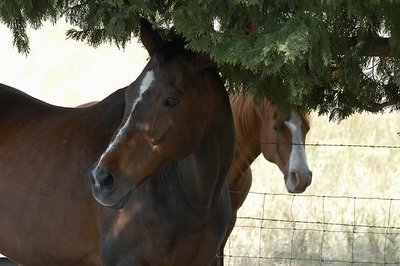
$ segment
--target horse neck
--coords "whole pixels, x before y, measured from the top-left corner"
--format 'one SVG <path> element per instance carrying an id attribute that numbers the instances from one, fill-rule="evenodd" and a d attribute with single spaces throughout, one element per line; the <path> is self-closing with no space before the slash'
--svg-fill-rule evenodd
<path id="1" fill-rule="evenodd" d="M 240 93 L 230 97 L 236 133 L 236 142 L 235 157 L 231 168 L 229 172 L 229 179 L 239 178 L 246 171 L 261 152 L 259 143 L 261 122 L 252 97 L 249 93 Z"/>
<path id="2" fill-rule="evenodd" d="M 199 144 L 194 152 L 189 156 L 179 162 L 179 168 L 185 193 L 190 203 L 191 207 L 200 210 L 205 211 L 211 208 L 219 199 L 223 189 L 228 171 L 231 165 L 234 153 L 235 131 L 228 100 L 226 102 L 227 107 L 222 111 L 213 113 L 217 120 L 208 126 Z"/>

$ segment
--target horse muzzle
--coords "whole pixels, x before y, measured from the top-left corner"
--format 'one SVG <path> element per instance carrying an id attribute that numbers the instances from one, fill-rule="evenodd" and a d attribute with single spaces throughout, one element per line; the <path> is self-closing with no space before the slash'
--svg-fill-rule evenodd
<path id="1" fill-rule="evenodd" d="M 285 175 L 285 184 L 287 189 L 289 193 L 301 193 L 305 191 L 307 187 L 311 184 L 312 180 L 312 172 L 309 170 L 305 171 L 289 171 L 289 173 Z"/>
<path id="2" fill-rule="evenodd" d="M 116 175 L 110 170 L 99 166 L 95 166 L 90 172 L 90 179 L 92 186 L 92 193 L 96 201 L 103 206 L 112 208 L 116 209 L 120 209 L 124 207 L 130 198 L 133 186 L 127 182 L 121 182 L 121 179 L 116 178 Z"/>

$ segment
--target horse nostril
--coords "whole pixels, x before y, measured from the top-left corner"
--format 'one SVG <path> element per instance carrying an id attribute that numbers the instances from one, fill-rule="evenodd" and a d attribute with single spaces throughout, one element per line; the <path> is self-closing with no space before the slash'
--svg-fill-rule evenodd
<path id="1" fill-rule="evenodd" d="M 114 189 L 115 185 L 115 181 L 114 177 L 110 171 L 103 169 L 97 171 L 94 168 L 91 172 L 91 180 L 92 184 L 100 189 L 103 189 L 107 191 L 111 191 Z"/>
<path id="2" fill-rule="evenodd" d="M 297 186 L 298 186 L 299 180 L 298 176 L 296 172 L 290 172 L 290 178 L 292 182 L 292 184 L 296 185 Z"/>
<path id="3" fill-rule="evenodd" d="M 114 187 L 114 178 L 111 173 L 107 172 L 106 172 L 99 178 L 99 182 L 100 186 L 104 188 L 109 191 L 111 191 Z"/>

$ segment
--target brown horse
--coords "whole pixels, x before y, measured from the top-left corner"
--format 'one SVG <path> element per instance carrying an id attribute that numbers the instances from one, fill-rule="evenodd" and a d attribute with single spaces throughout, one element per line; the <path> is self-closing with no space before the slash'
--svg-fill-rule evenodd
<path id="1" fill-rule="evenodd" d="M 218 73 L 203 56 L 184 50 L 182 42 L 164 42 L 147 21 L 141 20 L 141 39 L 151 58 L 141 75 L 129 86 L 112 94 L 104 100 L 87 108 L 61 108 L 44 103 L 5 85 L 0 85 L 0 209 L 0 252 L 17 262 L 26 265 L 206 265 L 213 260 L 229 226 L 231 215 L 228 187 L 225 179 L 234 154 L 234 126 L 228 97 Z M 101 207 L 93 198 L 91 191 L 100 203 L 114 208 Z M 88 174 L 93 165 L 92 175 L 89 182 Z"/>
<path id="2" fill-rule="evenodd" d="M 291 111 L 290 116 L 286 117 L 280 113 L 277 106 L 265 98 L 260 105 L 256 104 L 251 94 L 247 92 L 240 92 L 230 97 L 230 101 L 233 113 L 236 132 L 236 141 L 235 158 L 229 170 L 227 178 L 230 191 L 231 201 L 231 205 L 233 216 L 230 229 L 226 236 L 219 255 L 220 258 L 219 265 L 223 265 L 223 248 L 235 224 L 236 220 L 237 212 L 244 202 L 250 189 L 252 181 L 252 174 L 250 166 L 255 159 L 262 153 L 267 160 L 277 165 L 283 174 L 286 188 L 291 193 L 301 193 L 311 184 L 312 174 L 308 166 L 304 146 L 306 135 L 310 128 L 309 122 L 306 116 L 294 109 Z M 79 106 L 81 108 L 91 106 L 97 102 L 90 102 Z"/>
<path id="3" fill-rule="evenodd" d="M 286 189 L 291 193 L 302 193 L 311 184 L 312 174 L 308 166 L 304 146 L 306 135 L 310 128 L 308 119 L 298 111 L 293 109 L 288 117 L 285 116 L 280 113 L 277 106 L 265 98 L 260 105 L 256 104 L 251 94 L 247 92 L 240 92 L 230 97 L 236 132 L 236 142 L 235 157 L 227 177 L 231 199 L 232 215 L 233 215 L 230 229 L 226 236 L 220 252 L 220 257 L 223 258 L 222 251 L 224 246 L 235 224 L 238 210 L 242 205 L 246 198 L 250 189 L 252 181 L 252 175 L 250 166 L 255 159 L 262 153 L 265 158 L 269 161 L 276 164 L 284 175 Z M 222 258 L 219 263 L 222 265 Z"/>
<path id="4" fill-rule="evenodd" d="M 230 97 L 231 104 L 237 136 L 236 143 L 235 158 L 228 174 L 228 182 L 231 193 L 232 203 L 232 210 L 235 212 L 240 208 L 244 201 L 250 188 L 252 180 L 250 166 L 255 159 L 262 153 L 265 158 L 269 161 L 276 164 L 284 175 L 286 189 L 291 193 L 301 193 L 311 184 L 312 174 L 308 166 L 304 146 L 306 135 L 310 128 L 309 123 L 307 118 L 296 110 L 292 110 L 288 117 L 283 116 L 279 111 L 277 106 L 265 98 L 259 107 L 255 102 L 253 98 L 248 92 L 242 92 Z"/>

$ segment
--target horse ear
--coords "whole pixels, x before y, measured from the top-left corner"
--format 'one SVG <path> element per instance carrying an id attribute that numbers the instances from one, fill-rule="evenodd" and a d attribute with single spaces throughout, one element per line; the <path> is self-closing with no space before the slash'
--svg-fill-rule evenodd
<path id="1" fill-rule="evenodd" d="M 157 31 L 152 28 L 152 24 L 147 20 L 141 17 L 140 22 L 140 38 L 142 43 L 148 52 L 150 56 L 151 56 L 161 48 L 162 40 L 161 36 L 159 35 Z"/>

